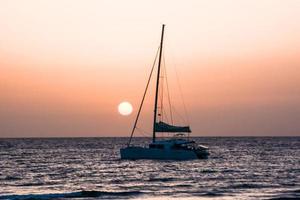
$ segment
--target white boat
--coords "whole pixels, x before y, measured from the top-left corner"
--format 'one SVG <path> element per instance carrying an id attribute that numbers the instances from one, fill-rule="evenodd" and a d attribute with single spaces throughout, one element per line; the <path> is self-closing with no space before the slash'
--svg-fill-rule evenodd
<path id="1" fill-rule="evenodd" d="M 133 146 L 131 143 L 134 132 L 136 130 L 138 121 L 149 84 L 152 75 L 153 69 L 155 65 L 153 65 L 146 87 L 137 115 L 131 134 L 129 141 L 126 147 L 120 149 L 121 159 L 129 159 L 133 160 L 142 159 L 148 159 L 171 160 L 186 160 L 207 158 L 209 154 L 207 147 L 202 145 L 197 145 L 196 142 L 185 136 L 192 132 L 189 126 L 176 126 L 162 121 L 162 110 L 159 114 L 158 109 L 159 87 L 161 75 L 161 64 L 163 44 L 164 35 L 164 31 L 165 25 L 162 25 L 162 31 L 159 52 L 158 66 L 156 84 L 153 122 L 152 141 L 147 147 Z M 172 138 L 166 139 L 159 139 L 156 137 L 156 133 L 169 133 L 174 134 Z M 158 123 L 157 121 L 158 117 L 160 118 Z"/>

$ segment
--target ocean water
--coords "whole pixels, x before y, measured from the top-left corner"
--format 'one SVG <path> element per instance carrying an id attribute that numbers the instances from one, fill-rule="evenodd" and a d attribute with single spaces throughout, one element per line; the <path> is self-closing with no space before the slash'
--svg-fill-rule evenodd
<path id="1" fill-rule="evenodd" d="M 128 138 L 62 138 L 40 139 L 0 139 L 0 199 L 131 199 L 300 199 L 300 137 L 202 137 L 194 140 L 209 147 L 211 155 L 208 159 L 187 161 L 164 161 L 142 160 L 134 161 L 120 160 L 119 149 L 127 142 Z M 149 142 L 149 138 L 135 138 L 134 143 L 144 145 Z"/>

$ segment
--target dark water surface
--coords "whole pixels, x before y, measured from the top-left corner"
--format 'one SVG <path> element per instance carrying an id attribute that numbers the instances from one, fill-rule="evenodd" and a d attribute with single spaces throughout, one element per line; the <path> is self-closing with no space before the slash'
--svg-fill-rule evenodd
<path id="1" fill-rule="evenodd" d="M 300 137 L 260 138 L 233 137 L 223 138 L 195 138 L 198 142 L 210 147 L 211 157 L 206 160 L 180 161 L 153 161 L 149 160 L 129 161 L 119 160 L 119 148 L 127 142 L 127 138 L 74 138 L 40 139 L 0 139 L 0 199 L 62 199 L 66 198 L 77 199 L 171 199 L 175 198 L 184 199 L 300 199 Z M 148 138 L 136 138 L 135 142 L 141 144 L 147 144 Z"/>

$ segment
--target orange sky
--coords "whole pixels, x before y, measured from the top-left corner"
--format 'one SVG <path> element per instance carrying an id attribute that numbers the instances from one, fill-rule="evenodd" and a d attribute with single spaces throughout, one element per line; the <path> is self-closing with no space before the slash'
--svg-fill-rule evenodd
<path id="1" fill-rule="evenodd" d="M 33 136 L 37 137 L 56 136 L 128 136 L 134 119 L 159 42 L 162 22 L 166 24 L 165 43 L 165 57 L 170 79 L 174 73 L 174 65 L 180 75 L 180 80 L 184 95 L 194 136 L 257 135 L 300 135 L 300 1 L 296 0 L 202 1 L 176 1 L 172 0 L 160 1 L 118 1 L 32 0 L 23 1 L 2 0 L 0 7 L 0 137 L 14 137 Z M 117 111 L 118 104 L 124 100 L 131 102 L 134 107 L 134 113 L 128 117 L 120 116 Z M 142 122 L 149 126 L 153 107 L 149 98 L 143 113 Z M 181 100 L 177 90 L 170 91 L 175 103 Z"/>

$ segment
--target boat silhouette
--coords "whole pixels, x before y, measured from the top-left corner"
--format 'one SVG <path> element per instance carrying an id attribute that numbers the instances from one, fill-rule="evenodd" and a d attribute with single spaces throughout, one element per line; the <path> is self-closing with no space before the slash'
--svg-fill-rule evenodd
<path id="1" fill-rule="evenodd" d="M 159 49 L 159 54 L 157 74 L 155 90 L 154 108 L 153 121 L 152 142 L 147 147 L 133 146 L 131 143 L 133 134 L 137 127 L 137 123 L 140 115 L 143 104 L 148 88 L 150 80 L 152 75 L 153 69 L 155 65 L 153 65 L 144 93 L 134 124 L 130 137 L 126 147 L 120 149 L 121 159 L 129 159 L 133 160 L 142 159 L 148 159 L 171 160 L 186 160 L 207 158 L 209 154 L 208 148 L 202 145 L 198 145 L 195 141 L 190 139 L 190 137 L 184 137 L 192 132 L 191 131 L 190 126 L 180 126 L 168 123 L 163 121 L 161 115 L 164 113 L 158 113 L 158 104 L 159 90 L 161 71 L 161 64 L 163 47 L 164 33 L 165 26 L 163 23 L 162 28 L 161 39 Z M 169 133 L 174 134 L 172 138 L 158 140 L 156 134 L 157 133 Z M 156 120 L 160 117 L 159 121 Z"/>

